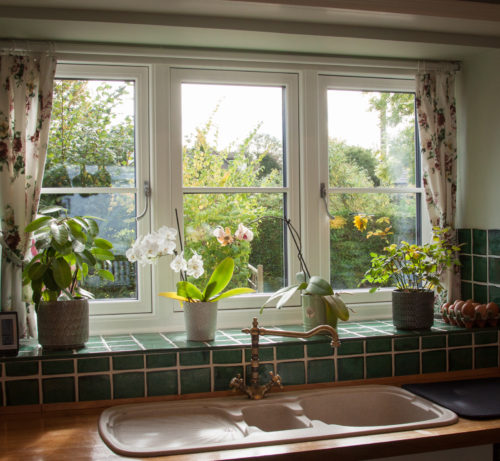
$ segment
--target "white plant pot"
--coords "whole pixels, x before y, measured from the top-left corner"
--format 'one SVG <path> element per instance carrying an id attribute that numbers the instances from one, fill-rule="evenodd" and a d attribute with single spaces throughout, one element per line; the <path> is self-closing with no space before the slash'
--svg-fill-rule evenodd
<path id="1" fill-rule="evenodd" d="M 217 316 L 218 302 L 197 302 L 193 303 L 189 302 L 184 302 L 183 304 L 185 324 L 188 341 L 210 341 L 214 340 L 217 327 Z"/>

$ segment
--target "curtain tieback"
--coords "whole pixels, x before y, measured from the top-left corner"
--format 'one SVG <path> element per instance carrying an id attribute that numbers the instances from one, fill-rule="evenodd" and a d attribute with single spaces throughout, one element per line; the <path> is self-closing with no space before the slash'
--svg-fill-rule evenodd
<path id="1" fill-rule="evenodd" d="M 16 266 L 22 268 L 24 265 L 24 261 L 11 250 L 6 243 L 3 237 L 3 233 L 1 231 L 0 233 L 0 245 L 5 253 L 6 254 L 6 258 Z"/>

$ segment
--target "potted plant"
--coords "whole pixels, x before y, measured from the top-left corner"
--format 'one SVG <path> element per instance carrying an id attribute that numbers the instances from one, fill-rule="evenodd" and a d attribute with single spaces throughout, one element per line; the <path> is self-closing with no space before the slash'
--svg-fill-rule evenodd
<path id="1" fill-rule="evenodd" d="M 448 235 L 450 228 L 441 229 L 434 226 L 433 231 L 433 238 L 431 243 L 420 245 L 413 244 L 403 241 L 398 245 L 394 244 L 385 247 L 382 254 L 372 253 L 371 268 L 366 272 L 361 284 L 366 282 L 386 286 L 395 286 L 392 296 L 393 322 L 398 329 L 427 329 L 432 326 L 434 317 L 434 303 L 435 291 L 439 293 L 443 290 L 441 276 L 446 268 L 458 263 L 457 254 L 460 248 L 449 243 Z M 378 287 L 372 287 L 369 291 L 374 292 Z"/>
<path id="2" fill-rule="evenodd" d="M 304 328 L 308 330 L 322 324 L 328 324 L 335 328 L 339 319 L 345 321 L 349 319 L 349 311 L 345 304 L 339 295 L 334 292 L 329 282 L 322 278 L 316 275 L 311 275 L 302 253 L 302 246 L 300 236 L 298 232 L 291 223 L 291 219 L 272 216 L 266 216 L 258 219 L 276 219 L 280 220 L 285 224 L 295 246 L 297 251 L 297 256 L 302 270 L 296 274 L 296 283 L 282 288 L 271 295 L 262 307 L 260 311 L 262 313 L 265 306 L 274 300 L 278 300 L 276 306 L 278 309 L 284 306 L 292 297 L 297 292 L 301 293 L 303 319 Z"/>
<path id="3" fill-rule="evenodd" d="M 27 233 L 33 232 L 34 247 L 32 251 L 35 255 L 23 270 L 23 284 L 31 286 L 32 298 L 37 314 L 38 336 L 39 343 L 45 348 L 53 349 L 82 348 L 89 335 L 89 308 L 88 299 L 94 297 L 91 293 L 82 288 L 81 284 L 87 276 L 91 274 L 110 281 L 114 280 L 113 274 L 105 268 L 114 257 L 111 251 L 112 245 L 109 241 L 98 237 L 99 228 L 95 218 L 84 216 L 68 217 L 64 208 L 56 206 L 40 210 L 40 216 L 24 228 Z"/>
<path id="4" fill-rule="evenodd" d="M 235 288 L 224 291 L 232 278 L 234 270 L 234 261 L 231 257 L 227 257 L 217 264 L 206 284 L 200 288 L 196 286 L 193 279 L 199 279 L 204 273 L 203 260 L 201 255 L 194 252 L 188 261 L 184 257 L 184 248 L 180 239 L 180 254 L 176 249 L 176 238 L 179 230 L 163 226 L 159 230 L 138 238 L 126 254 L 129 261 L 144 264 L 152 264 L 160 257 L 167 255 L 175 255 L 169 266 L 176 272 L 180 274 L 181 280 L 177 284 L 177 290 L 173 292 L 161 292 L 159 295 L 179 301 L 184 311 L 184 317 L 186 326 L 187 340 L 194 341 L 210 341 L 214 339 L 216 330 L 218 301 L 222 299 L 242 294 L 255 292 L 254 290 L 246 287 Z M 222 245 L 232 244 L 236 242 L 251 241 L 253 235 L 250 230 L 240 224 L 237 231 L 233 236 L 228 229 L 216 228 L 214 234 Z M 192 281 L 187 280 L 190 276 Z"/>

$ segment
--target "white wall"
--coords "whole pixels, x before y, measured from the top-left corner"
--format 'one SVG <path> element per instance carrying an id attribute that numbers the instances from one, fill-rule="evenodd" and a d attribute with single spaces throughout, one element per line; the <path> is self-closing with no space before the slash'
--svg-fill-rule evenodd
<path id="1" fill-rule="evenodd" d="M 457 227 L 491 229 L 500 227 L 500 50 L 490 50 L 464 61 L 463 67 L 457 86 L 459 152 L 457 212 Z"/>

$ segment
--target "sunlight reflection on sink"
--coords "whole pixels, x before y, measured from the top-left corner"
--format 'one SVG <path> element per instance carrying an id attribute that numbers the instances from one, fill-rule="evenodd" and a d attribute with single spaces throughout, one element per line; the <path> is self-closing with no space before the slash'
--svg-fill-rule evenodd
<path id="1" fill-rule="evenodd" d="M 425 428 L 453 424 L 458 420 L 455 413 L 397 387 L 366 385 L 270 394 L 265 400 L 252 401 L 240 396 L 234 397 L 125 405 L 112 407 L 103 412 L 99 421 L 99 431 L 103 439 L 115 452 L 130 456 L 150 456 L 275 444 L 309 440 L 361 435 Z"/>

